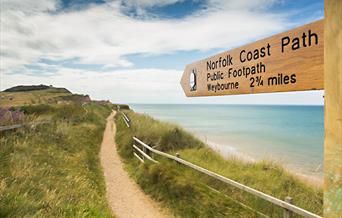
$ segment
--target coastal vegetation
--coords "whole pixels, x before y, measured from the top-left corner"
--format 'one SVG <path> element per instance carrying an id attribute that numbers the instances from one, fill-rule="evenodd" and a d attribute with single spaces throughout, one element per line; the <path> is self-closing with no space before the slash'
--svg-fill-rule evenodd
<path id="1" fill-rule="evenodd" d="M 27 105 L 46 104 L 54 104 L 59 103 L 57 102 L 63 99 L 60 99 L 64 96 L 69 96 L 74 95 L 67 90 L 62 88 L 57 88 L 51 87 L 44 89 L 39 89 L 28 91 L 22 91 L 26 89 L 25 88 L 20 86 L 22 88 L 8 89 L 10 91 L 6 91 L 0 92 L 0 107 L 11 107 Z"/>
<path id="2" fill-rule="evenodd" d="M 12 87 L 4 90 L 3 92 L 25 92 L 29 91 L 46 90 L 54 90 L 56 92 L 66 92 L 71 94 L 72 93 L 68 90 L 64 88 L 57 88 L 50 85 L 50 86 L 45 85 L 41 84 L 42 85 L 21 85 Z"/>
<path id="3" fill-rule="evenodd" d="M 322 215 L 323 193 L 321 188 L 313 187 L 301 181 L 278 164 L 267 160 L 254 163 L 244 161 L 237 158 L 225 159 L 211 149 L 201 141 L 178 126 L 156 120 L 146 115 L 139 114 L 129 110 L 129 106 L 112 104 L 105 101 L 93 101 L 86 95 L 80 95 L 49 87 L 44 89 L 25 91 L 1 92 L 0 117 L 0 125 L 10 125 L 20 123 L 36 123 L 42 121 L 48 121 L 37 125 L 31 125 L 0 133 L 0 217 L 22 217 L 26 216 L 57 217 L 113 217 L 105 196 L 105 185 L 98 155 L 105 125 L 105 119 L 113 108 L 123 110 L 131 120 L 131 128 L 127 127 L 121 114 L 117 113 L 115 120 L 117 126 L 116 139 L 118 150 L 130 175 L 145 192 L 171 210 L 176 216 L 187 217 L 257 217 L 262 216 L 281 217 L 284 210 L 263 200 L 169 160 L 154 155 L 160 164 L 147 163 L 141 164 L 133 155 L 133 135 L 157 149 L 174 155 L 178 153 L 181 158 L 280 199 L 291 196 L 294 204 L 317 214 Z"/>
<path id="4" fill-rule="evenodd" d="M 21 92 L 23 96 L 15 95 L 19 101 L 13 100 L 14 104 L 9 108 L 3 109 L 8 116 L 14 118 L 13 113 L 20 114 L 20 123 L 33 123 L 44 120 L 49 122 L 37 125 L 29 125 L 18 129 L 0 132 L 0 217 L 113 217 L 105 196 L 105 184 L 98 156 L 105 124 L 105 119 L 111 112 L 113 105 L 92 103 L 82 104 L 75 97 L 62 104 L 40 103 L 19 105 L 29 95 L 35 102 L 39 98 L 44 102 L 48 99 L 59 98 L 66 95 L 72 96 L 71 92 L 63 92 L 52 94 L 50 89 Z"/>
<path id="5" fill-rule="evenodd" d="M 123 157 L 128 171 L 134 180 L 140 185 L 143 190 L 165 206 L 171 209 L 176 216 L 187 217 L 257 217 L 265 215 L 271 217 L 282 217 L 284 211 L 277 206 L 223 183 L 219 181 L 169 160 L 154 155 L 159 162 L 157 165 L 147 161 L 143 164 L 133 156 L 133 135 L 137 138 L 159 150 L 172 154 L 179 153 L 181 158 L 253 188 L 283 200 L 288 196 L 292 197 L 294 204 L 311 212 L 322 215 L 323 211 L 323 192 L 321 188 L 314 187 L 305 183 L 290 173 L 277 163 L 266 160 L 254 163 L 244 161 L 237 158 L 225 159 L 195 137 L 178 126 L 156 120 L 146 115 L 139 114 L 127 109 L 125 112 L 131 121 L 131 128 L 127 127 L 121 114 L 117 114 L 116 119 L 117 129 L 116 138 L 119 154 Z"/>

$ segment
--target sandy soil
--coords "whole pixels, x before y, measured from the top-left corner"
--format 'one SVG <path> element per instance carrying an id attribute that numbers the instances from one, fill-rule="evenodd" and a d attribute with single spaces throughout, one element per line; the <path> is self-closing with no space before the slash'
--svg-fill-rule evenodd
<path id="1" fill-rule="evenodd" d="M 116 150 L 115 137 L 116 128 L 113 119 L 116 112 L 114 112 L 107 118 L 107 122 L 103 137 L 100 154 L 101 164 L 103 168 L 106 186 L 106 196 L 112 210 L 115 215 L 121 218 L 130 217 L 140 217 L 151 218 L 158 217 L 156 218 L 170 217 L 169 212 L 162 208 L 155 202 L 146 195 L 143 192 L 133 180 L 129 176 L 123 167 L 123 164 Z"/>

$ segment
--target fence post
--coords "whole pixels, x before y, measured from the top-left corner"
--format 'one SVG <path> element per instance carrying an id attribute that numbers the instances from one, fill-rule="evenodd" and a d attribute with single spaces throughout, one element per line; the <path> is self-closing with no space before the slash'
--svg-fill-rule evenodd
<path id="1" fill-rule="evenodd" d="M 180 158 L 180 155 L 177 151 L 176 156 L 178 158 Z M 180 162 L 176 161 L 177 164 L 180 164 L 178 163 Z"/>
<path id="2" fill-rule="evenodd" d="M 143 151 L 146 155 L 147 154 L 146 151 L 146 147 L 142 145 Z M 143 158 L 144 159 L 145 159 L 144 155 Z"/>
<path id="3" fill-rule="evenodd" d="M 284 208 L 283 217 L 286 218 L 292 218 L 293 216 L 293 215 L 292 211 L 288 210 L 289 209 Z M 285 198 L 285 202 L 292 204 L 292 198 L 288 196 L 288 197 Z"/>

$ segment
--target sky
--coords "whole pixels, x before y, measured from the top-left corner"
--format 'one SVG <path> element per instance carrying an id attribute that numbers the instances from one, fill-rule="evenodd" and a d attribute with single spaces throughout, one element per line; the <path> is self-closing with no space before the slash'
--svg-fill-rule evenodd
<path id="1" fill-rule="evenodd" d="M 1 0 L 0 61 L 0 91 L 16 85 L 43 84 L 66 88 L 75 93 L 88 94 L 94 99 L 104 99 L 122 103 L 227 104 L 298 104 L 323 105 L 323 91 L 315 91 L 208 97 L 186 98 L 179 83 L 184 68 L 188 64 L 212 55 L 324 18 L 324 0 L 225 0 L 100 0 Z"/>

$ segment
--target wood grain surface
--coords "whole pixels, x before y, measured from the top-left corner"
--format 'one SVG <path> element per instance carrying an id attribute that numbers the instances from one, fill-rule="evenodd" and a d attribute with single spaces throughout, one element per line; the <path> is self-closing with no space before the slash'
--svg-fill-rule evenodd
<path id="1" fill-rule="evenodd" d="M 342 1 L 338 0 L 325 0 L 325 27 L 324 31 L 325 37 L 324 69 L 325 103 L 324 123 L 325 127 L 324 154 L 324 217 L 331 218 L 342 218 Z"/>
<path id="2" fill-rule="evenodd" d="M 320 20 L 273 36 L 232 50 L 221 53 L 203 60 L 198 61 L 188 65 L 186 67 L 181 80 L 181 85 L 187 97 L 245 94 L 259 93 L 282 92 L 312 90 L 320 90 L 324 88 L 323 74 L 324 68 L 324 48 L 323 25 L 323 20 Z M 246 76 L 238 76 L 234 77 L 234 70 L 242 69 L 243 67 L 251 69 L 259 64 L 265 65 L 263 69 L 259 69 L 260 73 L 250 74 Z M 191 91 L 190 80 L 190 74 L 196 70 L 196 90 Z M 214 78 L 217 74 L 222 75 L 222 78 L 216 79 Z M 257 58 L 248 61 L 246 56 Z M 226 56 L 230 56 L 230 61 L 222 61 L 228 57 Z M 230 62 L 229 67 L 223 64 Z M 247 55 L 250 50 L 252 55 Z M 263 51 L 264 55 L 260 55 Z M 219 61 L 221 56 L 221 62 Z"/>

